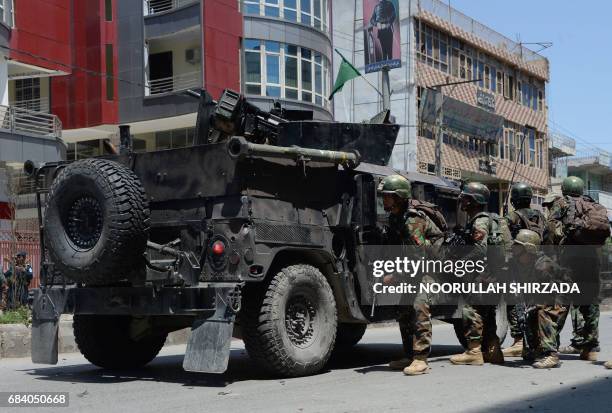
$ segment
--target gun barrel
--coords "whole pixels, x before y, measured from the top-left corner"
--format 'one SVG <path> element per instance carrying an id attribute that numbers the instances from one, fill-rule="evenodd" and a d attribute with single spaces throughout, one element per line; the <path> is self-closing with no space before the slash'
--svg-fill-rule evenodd
<path id="1" fill-rule="evenodd" d="M 298 161 L 303 160 L 336 164 L 351 169 L 357 167 L 360 161 L 360 154 L 356 151 L 350 152 L 312 149 L 294 146 L 290 147 L 284 147 L 261 144 L 257 144 L 249 142 L 243 137 L 233 137 L 228 144 L 228 150 L 231 157 L 240 159 L 248 157 L 256 157 L 258 156 L 265 157 L 291 159 Z"/>

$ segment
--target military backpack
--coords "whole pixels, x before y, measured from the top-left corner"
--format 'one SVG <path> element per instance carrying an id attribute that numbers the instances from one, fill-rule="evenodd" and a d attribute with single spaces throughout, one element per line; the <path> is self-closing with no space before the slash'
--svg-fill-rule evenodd
<path id="1" fill-rule="evenodd" d="M 410 202 L 410 207 L 427 215 L 442 232 L 445 233 L 448 231 L 448 225 L 441 210 L 438 206 L 434 204 L 429 202 L 412 199 Z"/>
<path id="2" fill-rule="evenodd" d="M 566 196 L 569 206 L 568 211 L 563 220 L 566 235 L 568 239 L 581 245 L 604 245 L 608 237 L 610 237 L 610 226 L 606 208 L 588 196 L 584 195 L 578 197 Z"/>
<path id="3" fill-rule="evenodd" d="M 543 214 L 538 211 L 528 208 L 522 208 L 512 211 L 518 216 L 520 223 L 520 227 L 515 231 L 516 233 L 521 229 L 526 229 L 531 230 L 539 234 L 541 240 L 543 240 L 546 227 L 546 223 Z"/>

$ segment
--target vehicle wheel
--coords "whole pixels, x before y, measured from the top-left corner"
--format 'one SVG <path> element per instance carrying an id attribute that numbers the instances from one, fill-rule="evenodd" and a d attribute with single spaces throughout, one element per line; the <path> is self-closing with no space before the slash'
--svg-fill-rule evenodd
<path id="1" fill-rule="evenodd" d="M 73 327 L 75 340 L 80 351 L 87 360 L 97 366 L 109 369 L 123 369 L 141 367 L 153 360 L 164 345 L 167 336 L 166 332 L 154 335 L 149 335 L 136 339 L 130 338 L 130 332 L 132 321 L 132 316 L 74 315 Z"/>
<path id="2" fill-rule="evenodd" d="M 61 170 L 51 186 L 44 219 L 46 244 L 55 269 L 71 281 L 89 284 L 108 284 L 128 277 L 144 264 L 142 256 L 145 250 L 149 227 L 149 211 L 146 196 L 138 178 L 132 171 L 115 162 L 101 159 L 88 159 L 72 163 Z"/>
<path id="3" fill-rule="evenodd" d="M 361 339 L 365 333 L 367 328 L 367 324 L 350 323 L 338 323 L 336 335 L 335 346 L 334 351 L 345 350 L 349 349 L 357 344 Z"/>
<path id="4" fill-rule="evenodd" d="M 497 335 L 501 343 L 503 343 L 506 337 L 508 329 L 508 323 L 506 310 L 505 305 L 499 305 L 496 310 L 496 319 Z M 452 321 L 456 335 L 461 345 L 465 348 L 467 348 L 467 341 L 464 336 L 463 331 L 463 325 L 461 319 L 453 319 Z"/>
<path id="5" fill-rule="evenodd" d="M 284 268 L 273 277 L 266 286 L 257 286 L 244 292 L 243 307 L 241 313 L 241 321 L 245 346 L 251 358 L 263 368 L 276 375 L 291 377 L 309 375 L 318 372 L 327 362 L 334 347 L 337 320 L 335 300 L 330 286 L 319 270 L 309 265 L 293 265 Z"/>

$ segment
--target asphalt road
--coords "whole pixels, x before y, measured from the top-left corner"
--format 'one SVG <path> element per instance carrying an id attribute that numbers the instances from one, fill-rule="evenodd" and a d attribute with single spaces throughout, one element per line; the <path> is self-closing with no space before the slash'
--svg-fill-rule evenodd
<path id="1" fill-rule="evenodd" d="M 28 359 L 6 359 L 0 361 L 0 391 L 65 391 L 70 393 L 70 407 L 51 411 L 100 412 L 250 412 L 256 411 L 277 412 L 367 412 L 380 411 L 455 412 L 459 411 L 482 412 L 498 411 L 503 412 L 530 411 L 573 412 L 581 411 L 596 412 L 612 412 L 612 370 L 604 370 L 603 361 L 592 363 L 578 360 L 577 356 L 564 356 L 561 368 L 541 371 L 533 369 L 518 359 L 511 359 L 503 366 L 452 366 L 448 360 L 449 355 L 461 350 L 450 325 L 443 324 L 434 326 L 434 342 L 431 374 L 408 378 L 400 372 L 391 372 L 385 367 L 388 361 L 401 355 L 400 335 L 395 327 L 370 328 L 357 348 L 331 362 L 327 370 L 316 376 L 291 379 L 269 379 L 253 369 L 240 341 L 233 341 L 229 370 L 223 375 L 209 375 L 184 372 L 181 367 L 184 346 L 165 347 L 155 361 L 145 368 L 119 374 L 99 369 L 87 363 L 80 354 L 63 355 L 58 366 L 33 365 Z M 601 319 L 602 360 L 612 359 L 612 313 L 603 313 Z M 564 331 L 564 343 L 568 342 L 569 322 Z M 21 413 L 26 409 L 13 409 Z"/>

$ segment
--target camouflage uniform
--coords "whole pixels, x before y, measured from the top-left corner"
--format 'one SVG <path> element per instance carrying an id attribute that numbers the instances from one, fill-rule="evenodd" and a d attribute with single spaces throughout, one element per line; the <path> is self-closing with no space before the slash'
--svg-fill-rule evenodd
<path id="1" fill-rule="evenodd" d="M 410 208 L 402 217 L 391 215 L 389 219 L 391 230 L 395 232 L 402 245 L 423 246 L 431 246 L 438 240 L 443 238 L 444 234 L 436 225 L 425 213 Z M 431 304 L 430 298 L 425 295 L 418 295 L 415 299 L 413 306 L 414 311 L 401 317 L 400 320 L 400 328 L 404 336 L 412 336 L 412 350 L 413 356 L 422 356 L 427 357 L 431 351 L 432 330 L 430 306 Z M 423 282 L 429 282 L 433 281 L 430 276 L 425 276 Z"/>
<path id="2" fill-rule="evenodd" d="M 594 287 L 596 291 L 589 290 L 588 294 L 598 295 L 599 277 L 599 257 L 597 252 L 597 248 L 582 249 L 579 254 L 568 252 L 561 253 L 559 264 L 569 269 L 572 276 L 575 280 L 587 280 L 586 284 Z M 582 343 L 577 343 L 579 349 L 584 350 L 588 350 L 593 349 L 599 346 L 598 332 L 599 318 L 600 315 L 599 304 L 590 304 L 577 306 L 577 310 L 581 313 L 584 319 L 584 326 L 581 331 L 575 331 L 582 339 Z M 551 207 L 548 224 L 550 239 L 555 245 L 571 245 L 573 241 L 566 239 L 563 220 L 568 213 L 569 207 L 569 203 L 568 196 L 557 198 Z M 580 277 L 576 276 L 580 273 Z"/>
<path id="3" fill-rule="evenodd" d="M 487 305 L 465 305 L 463 309 L 463 316 L 464 334 L 468 342 L 473 341 L 482 342 L 496 335 L 495 306 Z M 487 252 L 488 244 L 489 229 L 491 225 L 489 216 L 477 216 L 471 223 L 469 234 L 469 238 L 470 244 L 474 247 L 474 251 L 466 258 L 475 259 L 486 256 Z"/>
<path id="4" fill-rule="evenodd" d="M 541 212 L 530 208 L 521 208 L 517 210 L 512 211 L 505 216 L 511 231 L 513 238 L 516 236 L 516 232 L 521 229 L 530 229 L 525 224 L 521 216 L 530 220 L 533 215 L 536 215 L 539 222 L 545 223 L 545 217 Z M 523 337 L 525 318 L 525 307 L 522 305 L 509 305 L 507 308 L 507 314 L 511 337 L 516 340 Z M 544 238 L 544 231 L 537 231 L 542 238 Z"/>

